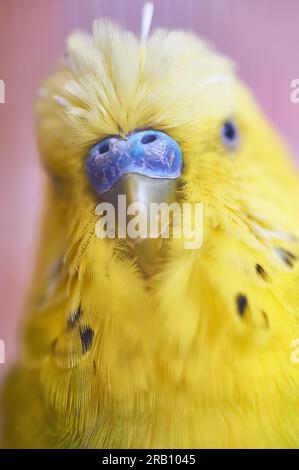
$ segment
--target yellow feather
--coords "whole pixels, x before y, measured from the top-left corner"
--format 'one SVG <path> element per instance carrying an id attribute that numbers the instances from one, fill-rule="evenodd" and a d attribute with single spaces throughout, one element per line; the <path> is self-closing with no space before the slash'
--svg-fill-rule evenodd
<path id="1" fill-rule="evenodd" d="M 291 358 L 290 342 L 298 336 L 299 295 L 298 291 L 299 179 L 283 143 L 265 119 L 247 90 L 235 75 L 231 63 L 191 34 L 177 31 L 155 31 L 142 46 L 133 34 L 104 21 L 95 21 L 92 36 L 76 32 L 68 39 L 66 60 L 43 85 L 46 92 L 37 102 L 38 138 L 42 161 L 51 176 L 38 261 L 24 327 L 23 352 L 19 364 L 6 385 L 3 400 L 5 420 L 3 445 L 10 447 L 226 447 L 297 447 L 299 440 L 298 413 L 299 373 Z M 140 128 L 153 128 L 166 132 L 180 144 L 184 160 L 181 190 L 184 201 L 204 203 L 204 244 L 198 251 L 183 250 L 182 240 L 170 240 L 156 276 L 146 280 L 120 240 L 99 240 L 95 234 L 97 200 L 84 173 L 84 162 L 90 146 L 109 135 L 124 134 Z M 240 148 L 232 153 L 223 147 L 220 137 L 221 123 L 232 116 L 236 119 L 241 135 Z"/>

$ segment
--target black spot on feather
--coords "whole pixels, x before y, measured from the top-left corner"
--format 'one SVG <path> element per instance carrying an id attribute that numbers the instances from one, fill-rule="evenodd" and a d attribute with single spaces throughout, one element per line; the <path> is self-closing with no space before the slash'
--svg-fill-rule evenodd
<path id="1" fill-rule="evenodd" d="M 67 325 L 69 329 L 73 329 L 75 327 L 81 316 L 81 308 L 80 306 L 73 312 L 71 312 L 67 320 Z"/>
<path id="2" fill-rule="evenodd" d="M 238 294 L 236 300 L 238 312 L 241 316 L 243 316 L 248 303 L 246 296 L 242 294 Z"/>
<path id="3" fill-rule="evenodd" d="M 84 355 L 91 347 L 93 342 L 94 336 L 94 332 L 92 328 L 88 326 L 85 326 L 79 329 L 81 342 L 82 344 L 82 349 Z"/>
<path id="4" fill-rule="evenodd" d="M 288 267 L 293 267 L 294 265 L 294 263 L 297 259 L 296 255 L 295 255 L 291 252 L 285 249 L 280 247 L 276 247 L 275 249 L 280 257 L 285 263 Z"/>
<path id="5" fill-rule="evenodd" d="M 93 362 L 93 371 L 95 375 L 96 373 L 96 369 L 97 371 L 96 364 L 95 360 L 94 359 Z"/>
<path id="6" fill-rule="evenodd" d="M 264 319 L 265 325 L 265 329 L 268 329 L 269 327 L 270 326 L 268 317 L 266 313 L 262 310 L 261 313 Z"/>
<path id="7" fill-rule="evenodd" d="M 58 338 L 56 338 L 52 341 L 51 346 L 52 350 L 54 350 L 57 344 L 58 340 Z"/>
<path id="8" fill-rule="evenodd" d="M 266 272 L 263 267 L 259 264 L 256 264 L 255 268 L 257 273 L 262 279 L 266 280 L 268 277 L 267 273 Z"/>

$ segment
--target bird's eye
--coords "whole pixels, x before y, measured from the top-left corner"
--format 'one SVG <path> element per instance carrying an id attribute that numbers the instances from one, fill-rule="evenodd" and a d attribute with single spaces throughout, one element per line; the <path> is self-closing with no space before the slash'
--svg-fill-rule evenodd
<path id="1" fill-rule="evenodd" d="M 221 137 L 222 141 L 226 147 L 232 150 L 236 149 L 238 147 L 240 139 L 239 138 L 239 134 L 238 129 L 236 123 L 232 120 L 226 120 L 222 126 L 221 131 Z"/>

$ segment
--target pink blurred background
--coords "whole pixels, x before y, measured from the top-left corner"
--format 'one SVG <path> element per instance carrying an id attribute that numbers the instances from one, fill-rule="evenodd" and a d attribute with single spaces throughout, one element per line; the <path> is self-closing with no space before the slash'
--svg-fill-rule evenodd
<path id="1" fill-rule="evenodd" d="M 139 33 L 142 0 L 0 0 L 0 79 L 4 80 L 6 88 L 6 103 L 0 105 L 0 202 L 1 218 L 0 251 L 0 339 L 5 340 L 6 354 L 6 365 L 0 364 L 0 379 L 16 357 L 18 324 L 21 317 L 25 293 L 30 281 L 33 254 L 37 238 L 38 215 L 41 202 L 41 175 L 35 143 L 32 103 L 40 79 L 52 70 L 58 56 L 63 53 L 65 38 L 74 28 L 89 29 L 92 19 L 96 17 L 109 17 L 120 22 L 128 28 Z M 179 28 L 193 30 L 213 43 L 220 50 L 232 57 L 238 65 L 240 75 L 251 87 L 267 113 L 294 149 L 299 155 L 299 106 L 290 102 L 290 82 L 299 76 L 299 0 L 155 0 L 153 27 Z"/>

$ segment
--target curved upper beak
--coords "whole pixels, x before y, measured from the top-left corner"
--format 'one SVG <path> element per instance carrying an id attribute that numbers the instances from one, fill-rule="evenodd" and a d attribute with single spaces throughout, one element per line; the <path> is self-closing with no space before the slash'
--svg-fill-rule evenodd
<path id="1" fill-rule="evenodd" d="M 126 140 L 113 137 L 96 144 L 90 151 L 86 164 L 87 173 L 94 188 L 101 197 L 102 201 L 112 203 L 117 217 L 117 228 L 121 222 L 127 226 L 139 210 L 139 220 L 147 221 L 144 227 L 145 232 L 140 236 L 134 236 L 122 226 L 121 230 L 126 233 L 127 242 L 138 261 L 140 267 L 146 275 L 151 275 L 156 271 L 162 245 L 161 234 L 152 234 L 151 229 L 152 205 L 163 203 L 169 205 L 176 201 L 177 189 L 177 179 L 182 173 L 182 156 L 180 148 L 177 142 L 163 132 L 147 130 L 131 134 Z M 155 211 L 155 217 L 161 217 L 161 213 Z"/>

